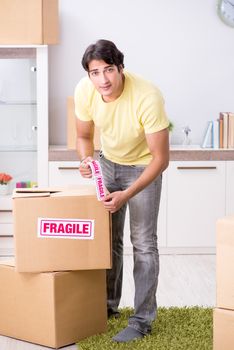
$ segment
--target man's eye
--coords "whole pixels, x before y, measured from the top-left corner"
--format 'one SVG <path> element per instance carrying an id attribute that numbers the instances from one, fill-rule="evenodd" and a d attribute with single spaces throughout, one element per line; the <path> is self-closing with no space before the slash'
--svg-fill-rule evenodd
<path id="1" fill-rule="evenodd" d="M 113 72 L 114 69 L 111 67 L 106 70 L 110 73 Z"/>
<path id="2" fill-rule="evenodd" d="M 91 71 L 91 76 L 97 76 L 98 74 L 98 72 L 96 71 L 92 72 Z"/>

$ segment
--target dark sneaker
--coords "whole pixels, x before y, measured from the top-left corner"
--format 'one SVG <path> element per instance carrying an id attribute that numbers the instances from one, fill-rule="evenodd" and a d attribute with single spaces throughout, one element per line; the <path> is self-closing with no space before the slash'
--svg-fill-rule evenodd
<path id="1" fill-rule="evenodd" d="M 115 311 L 111 309 L 108 309 L 107 313 L 108 315 L 108 319 L 111 318 L 116 318 L 116 319 L 120 317 L 120 312 L 119 311 Z"/>

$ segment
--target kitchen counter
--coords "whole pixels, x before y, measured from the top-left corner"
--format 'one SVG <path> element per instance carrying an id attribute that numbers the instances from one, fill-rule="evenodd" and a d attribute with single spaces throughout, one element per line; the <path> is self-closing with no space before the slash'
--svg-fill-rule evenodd
<path id="1" fill-rule="evenodd" d="M 185 146 L 175 145 L 170 145 L 170 161 L 219 161 L 234 160 L 234 149 L 204 149 L 198 146 L 194 145 Z M 76 150 L 71 150 L 66 148 L 66 146 L 49 146 L 49 161 L 78 161 L 79 159 Z M 95 151 L 95 155 L 98 156 L 98 151 Z"/>

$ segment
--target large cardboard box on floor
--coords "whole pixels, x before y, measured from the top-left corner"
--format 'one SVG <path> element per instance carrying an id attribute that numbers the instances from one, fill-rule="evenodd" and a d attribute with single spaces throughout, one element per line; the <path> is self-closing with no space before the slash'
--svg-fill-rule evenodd
<path id="1" fill-rule="evenodd" d="M 58 16 L 58 0 L 0 0 L 0 44 L 4 44 L 8 45 L 13 44 L 56 44 L 58 43 L 58 29 L 59 25 Z"/>
<path id="2" fill-rule="evenodd" d="M 225 217 L 217 221 L 217 237 L 216 260 L 216 306 L 220 308 L 233 309 L 234 311 L 234 215 Z"/>
<path id="3" fill-rule="evenodd" d="M 68 190 L 55 192 L 48 190 L 40 190 L 39 188 L 34 191 L 23 189 L 16 190 L 14 194 L 13 205 L 13 222 L 15 247 L 16 269 L 19 272 L 42 272 L 53 271 L 78 270 L 107 269 L 111 267 L 111 234 L 110 215 L 101 202 L 97 200 L 95 186 L 90 185 L 74 190 Z"/>
<path id="4" fill-rule="evenodd" d="M 55 272 L 32 274 L 24 274 L 16 272 L 12 263 L 8 263 L 0 262 L 0 310 L 1 314 L 0 321 L 0 334 L 30 342 L 56 348 L 74 343 L 86 337 L 106 331 L 107 324 L 105 271 L 101 270 L 89 271 Z"/>
<path id="5" fill-rule="evenodd" d="M 67 148 L 70 149 L 76 149 L 76 140 L 77 138 L 76 123 L 75 106 L 74 101 L 74 97 L 70 96 L 67 99 Z M 96 150 L 100 150 L 101 146 L 100 145 L 100 133 L 97 127 L 95 127 L 94 134 L 94 149 Z"/>
<path id="6" fill-rule="evenodd" d="M 228 310 L 219 308 L 215 308 L 213 312 L 213 350 L 233 350 L 234 346 L 234 311 L 232 310 Z"/>

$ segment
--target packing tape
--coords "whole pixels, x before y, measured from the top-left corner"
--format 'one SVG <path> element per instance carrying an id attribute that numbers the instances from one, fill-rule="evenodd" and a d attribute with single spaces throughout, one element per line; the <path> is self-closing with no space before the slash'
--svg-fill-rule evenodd
<path id="1" fill-rule="evenodd" d="M 100 164 L 97 160 L 91 160 L 93 161 L 87 163 L 90 167 L 92 172 L 92 176 L 95 182 L 97 198 L 100 201 L 105 197 L 108 192 L 104 184 L 104 181 Z"/>

